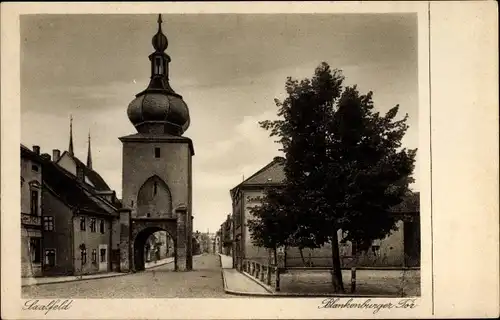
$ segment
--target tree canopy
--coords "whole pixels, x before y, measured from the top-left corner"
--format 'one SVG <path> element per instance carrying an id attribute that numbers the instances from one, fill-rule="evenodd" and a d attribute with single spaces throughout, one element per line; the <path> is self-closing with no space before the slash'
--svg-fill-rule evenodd
<path id="1" fill-rule="evenodd" d="M 337 230 L 342 229 L 346 236 L 344 241 L 355 241 L 360 249 L 368 249 L 374 239 L 381 239 L 395 228 L 396 219 L 388 210 L 399 203 L 408 192 L 415 161 L 416 149 L 410 150 L 403 148 L 401 142 L 408 128 L 406 115 L 401 119 L 397 119 L 399 106 L 392 107 L 384 116 L 374 109 L 373 93 L 360 94 L 356 86 L 344 86 L 345 79 L 340 70 L 332 70 L 327 63 L 322 63 L 316 69 L 312 78 L 299 81 L 288 78 L 286 82 L 287 98 L 283 101 L 275 100 L 278 110 L 279 120 L 260 122 L 261 127 L 269 131 L 271 137 L 275 137 L 285 155 L 284 160 L 285 180 L 283 188 L 268 190 L 260 207 L 254 209 L 254 219 L 250 221 L 250 231 L 255 244 L 270 248 L 282 245 L 314 248 L 322 245 L 328 241 L 332 242 L 333 267 L 338 270 L 336 277 L 340 284 L 337 289 L 342 290 L 338 249 Z"/>

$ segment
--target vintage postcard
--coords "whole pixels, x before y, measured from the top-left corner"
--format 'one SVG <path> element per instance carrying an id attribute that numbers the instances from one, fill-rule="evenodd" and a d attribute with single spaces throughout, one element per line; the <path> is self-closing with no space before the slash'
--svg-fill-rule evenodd
<path id="1" fill-rule="evenodd" d="M 165 3 L 76 3 L 2 4 L 2 319 L 130 318 L 184 319 L 207 318 L 373 318 L 498 317 L 498 161 L 497 84 L 495 71 L 497 17 L 492 3 L 364 2 L 314 3 Z M 471 51 L 473 67 L 463 64 L 461 71 L 447 66 L 463 61 L 448 53 L 464 42 L 453 39 L 467 23 L 470 18 L 470 28 L 461 35 L 485 48 Z M 471 88 L 460 81 L 481 81 Z M 446 24 L 464 20 L 463 26 Z"/>

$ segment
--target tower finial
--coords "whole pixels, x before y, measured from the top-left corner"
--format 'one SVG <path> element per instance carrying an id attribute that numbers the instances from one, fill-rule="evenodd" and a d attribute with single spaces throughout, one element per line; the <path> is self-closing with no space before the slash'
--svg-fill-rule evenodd
<path id="1" fill-rule="evenodd" d="M 158 17 L 158 23 L 160 31 L 161 29 L 161 25 L 163 21 L 162 22 L 162 17 L 160 13 Z"/>
<path id="2" fill-rule="evenodd" d="M 162 19 L 161 13 L 160 15 L 159 13 L 157 23 L 158 21 L 158 29 L 157 33 L 153 36 L 152 42 L 153 46 L 157 52 L 163 52 L 167 49 L 168 45 L 168 41 L 167 37 L 163 34 L 161 25 L 162 25 L 163 20 Z"/>
<path id="3" fill-rule="evenodd" d="M 74 154 L 73 145 L 73 136 L 72 129 L 73 117 L 71 113 L 70 115 L 70 136 L 69 147 L 68 151 L 71 156 L 75 155 Z"/>
<path id="4" fill-rule="evenodd" d="M 92 169 L 92 165 L 91 148 L 91 139 L 90 130 L 89 128 L 88 139 L 88 148 L 87 163 L 87 167 L 90 169 Z"/>

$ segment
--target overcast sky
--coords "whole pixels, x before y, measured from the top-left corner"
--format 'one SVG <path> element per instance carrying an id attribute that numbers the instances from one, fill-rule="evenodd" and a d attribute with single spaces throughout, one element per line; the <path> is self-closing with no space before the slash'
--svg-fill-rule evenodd
<path id="1" fill-rule="evenodd" d="M 190 109 L 191 125 L 184 135 L 192 138 L 196 154 L 193 159 L 193 183 L 194 229 L 215 232 L 231 210 L 230 189 L 271 161 L 278 153 L 278 146 L 256 122 L 274 118 L 277 110 L 273 100 L 284 96 L 284 84 L 287 76 L 298 78 L 310 77 L 319 63 L 326 60 L 332 68 L 343 69 L 347 84 L 357 84 L 361 92 L 374 91 L 375 108 L 384 112 L 399 103 L 401 116 L 408 112 L 410 127 L 404 141 L 405 147 L 418 148 L 417 15 L 384 14 L 358 15 L 354 14 L 238 15 L 225 14 L 209 15 L 164 15 L 163 29 L 169 41 L 171 87 L 183 96 Z M 40 145 L 43 152 L 51 153 L 54 148 L 68 150 L 69 114 L 73 116 L 75 155 L 85 162 L 88 130 L 92 135 L 93 166 L 121 197 L 121 144 L 118 137 L 137 132 L 126 115 L 127 107 L 137 93 L 146 88 L 150 74 L 149 54 L 153 52 L 151 38 L 157 29 L 157 15 L 33 15 L 21 17 L 21 117 L 22 143 L 28 146 Z M 413 189 L 418 190 L 418 156 Z"/>

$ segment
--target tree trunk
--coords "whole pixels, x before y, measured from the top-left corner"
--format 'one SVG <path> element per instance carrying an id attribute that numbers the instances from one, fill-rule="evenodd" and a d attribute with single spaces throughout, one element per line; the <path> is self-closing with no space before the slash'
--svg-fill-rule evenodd
<path id="1" fill-rule="evenodd" d="M 302 262 L 304 267 L 308 266 L 306 264 L 306 263 L 303 253 L 303 249 L 299 247 L 299 250 Z"/>
<path id="2" fill-rule="evenodd" d="M 274 265 L 277 266 L 278 266 L 277 252 L 277 248 L 275 246 L 274 249 Z"/>
<path id="3" fill-rule="evenodd" d="M 331 244 L 332 252 L 332 285 L 334 289 L 335 293 L 344 293 L 344 288 L 343 284 L 340 257 L 338 238 L 337 228 L 334 228 L 335 231 L 333 232 Z"/>

